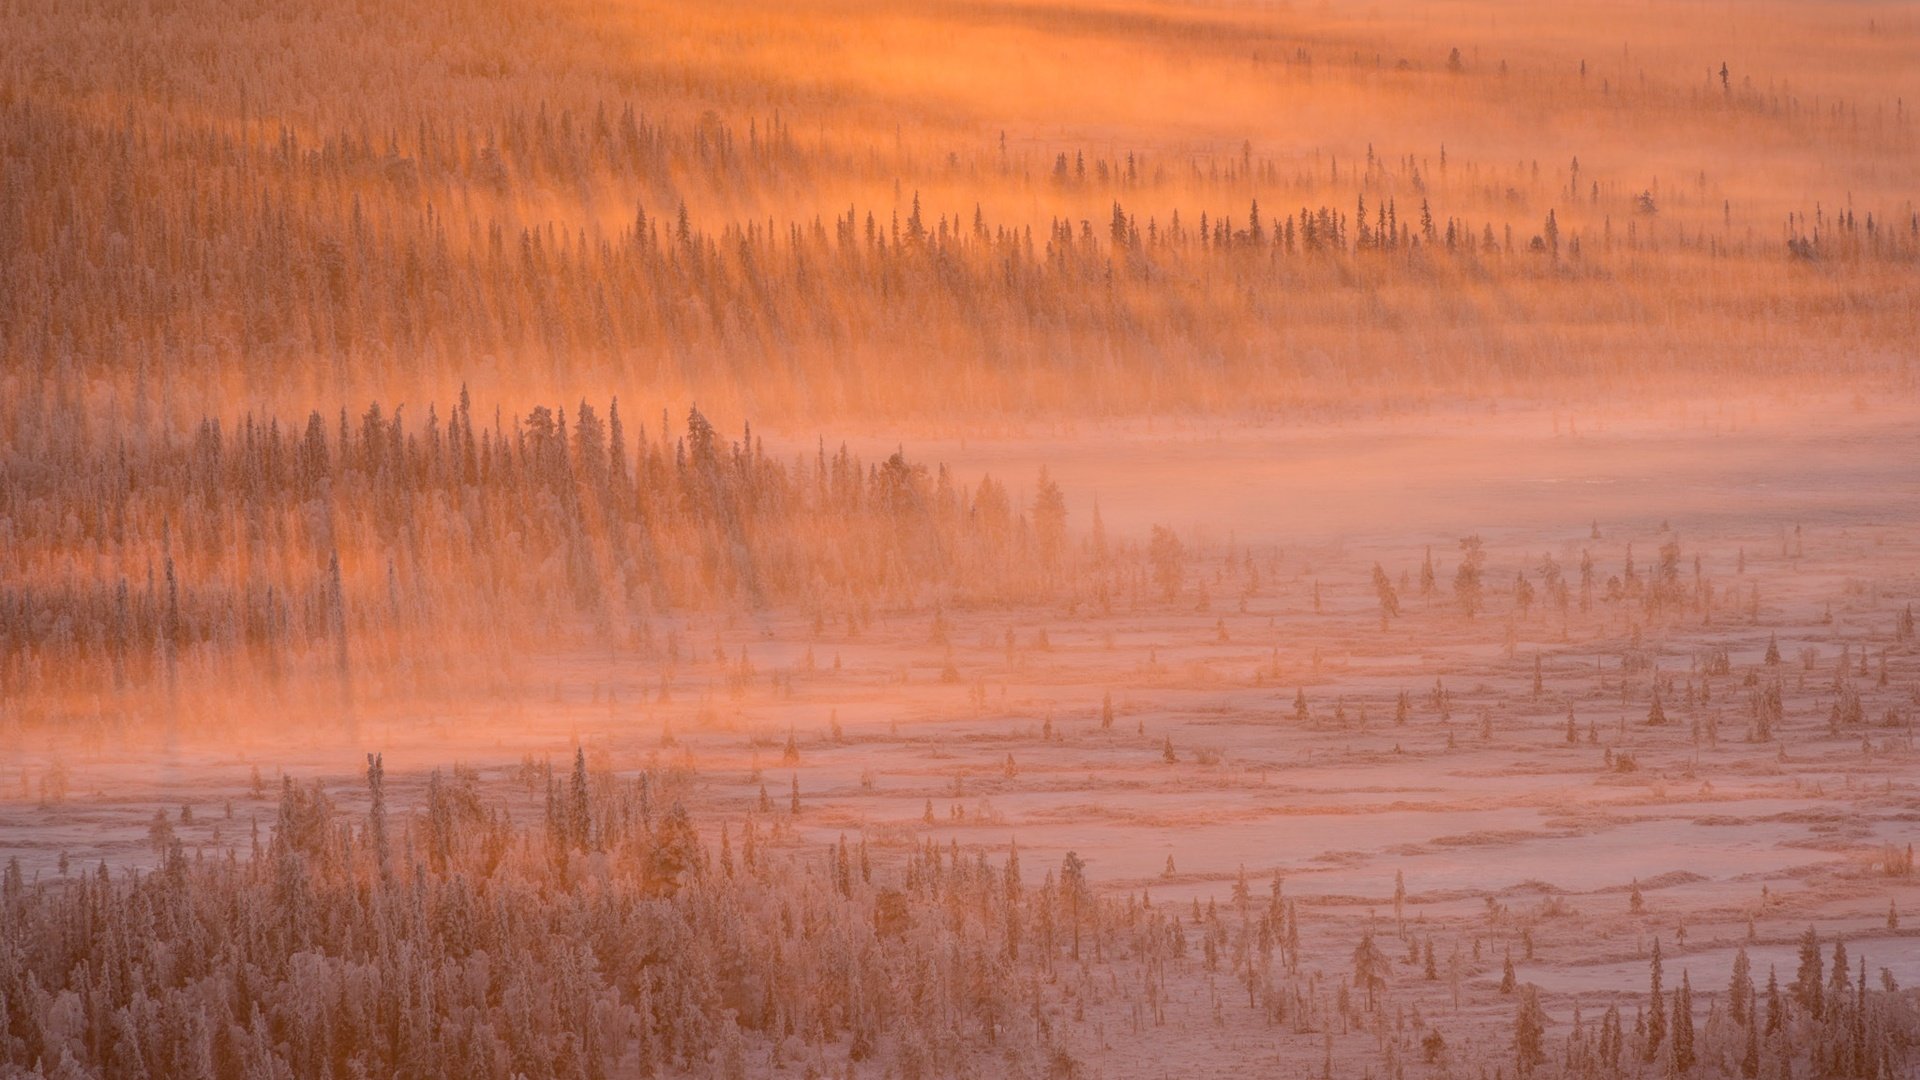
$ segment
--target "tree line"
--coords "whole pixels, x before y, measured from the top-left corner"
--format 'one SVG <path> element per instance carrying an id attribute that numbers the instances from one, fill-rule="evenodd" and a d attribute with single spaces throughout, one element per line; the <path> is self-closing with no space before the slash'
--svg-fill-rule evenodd
<path id="1" fill-rule="evenodd" d="M 34 452 L 9 455 L 0 503 L 7 539 L 0 582 L 0 687 L 17 700 L 37 689 L 129 690 L 167 685 L 183 668 L 277 680 L 301 669 L 353 673 L 473 651 L 485 657 L 582 642 L 635 650 L 671 663 L 680 651 L 654 623 L 672 613 L 782 609 L 858 626 L 875 611 L 1078 596 L 1091 600 L 1103 587 L 1100 567 L 1120 567 L 1123 545 L 1086 547 L 1069 534 L 1064 494 L 1042 471 L 1029 502 L 990 475 L 970 484 L 897 453 L 869 463 L 842 447 L 776 456 L 747 424 L 737 439 L 725 437 L 695 408 L 681 425 L 628 423 L 617 403 L 479 416 L 464 393 L 444 416 L 431 405 L 423 418 L 375 403 L 358 415 L 311 413 L 302 426 L 251 415 L 232 425 L 208 417 L 186 438 L 51 438 Z"/>

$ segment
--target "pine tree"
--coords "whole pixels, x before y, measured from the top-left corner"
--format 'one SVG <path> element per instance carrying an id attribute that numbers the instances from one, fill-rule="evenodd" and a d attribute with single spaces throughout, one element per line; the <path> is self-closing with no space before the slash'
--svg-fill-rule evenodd
<path id="1" fill-rule="evenodd" d="M 369 753 L 367 757 L 368 765 L 367 775 L 370 797 L 369 820 L 379 876 L 382 884 L 390 884 L 392 879 L 390 844 L 387 831 L 387 818 L 384 785 L 383 755 Z"/>
<path id="2" fill-rule="evenodd" d="M 1779 988 L 1776 970 L 1770 964 L 1767 988 L 1765 1024 L 1764 1031 L 1769 1036 L 1780 1030 L 1785 1018 L 1784 1003 Z"/>
<path id="3" fill-rule="evenodd" d="M 1756 1080 L 1759 1074 L 1760 1059 L 1759 1052 L 1758 1023 L 1747 1023 L 1745 1027 L 1745 1047 L 1740 1064 L 1740 1074 L 1747 1080 Z"/>
<path id="4" fill-rule="evenodd" d="M 1516 1068 L 1520 1076 L 1531 1076 L 1536 1068 L 1545 1063 L 1546 1057 L 1544 1044 L 1545 1014 L 1539 1002 L 1537 988 L 1530 982 L 1522 991 L 1516 1011 L 1513 1042 Z"/>
<path id="5" fill-rule="evenodd" d="M 1477 614 L 1482 605 L 1482 569 L 1484 565 L 1484 551 L 1480 536 L 1474 535 L 1460 539 L 1462 559 L 1455 575 L 1454 586 L 1456 597 L 1466 615 L 1470 618 Z"/>
<path id="6" fill-rule="evenodd" d="M 326 596 L 329 625 L 335 648 L 335 664 L 338 677 L 344 687 L 350 675 L 350 663 L 345 596 L 338 554 L 336 550 L 329 557 Z M 173 606 L 173 584 L 172 565 L 170 557 L 168 563 L 169 607 Z"/>
<path id="7" fill-rule="evenodd" d="M 1690 1072 L 1695 1062 L 1694 1035 L 1689 974 L 1683 969 L 1682 982 L 1673 994 L 1672 1009 L 1671 1036 L 1674 1069 L 1683 1074 Z"/>
<path id="8" fill-rule="evenodd" d="M 1662 966 L 1659 939 L 1654 938 L 1650 963 L 1650 985 L 1647 1010 L 1647 1027 L 1643 1058 L 1647 1062 L 1655 1061 L 1666 1038 L 1666 1007 L 1662 987 Z"/>
<path id="9" fill-rule="evenodd" d="M 1074 851 L 1068 851 L 1063 859 L 1060 879 L 1061 889 L 1067 907 L 1071 936 L 1072 957 L 1077 963 L 1081 958 L 1081 933 L 1082 909 L 1089 896 L 1084 863 Z"/>
<path id="10" fill-rule="evenodd" d="M 1807 1015 L 1816 1020 L 1821 1019 L 1824 1014 L 1823 961 L 1815 927 L 1809 926 L 1802 938 L 1799 950 L 1799 966 L 1793 987 L 1793 997 Z"/>
<path id="11" fill-rule="evenodd" d="M 1366 995 L 1366 1008 L 1369 1013 L 1375 1011 L 1377 991 L 1385 985 L 1389 960 L 1380 952 L 1370 931 L 1364 933 L 1353 954 L 1355 985 L 1363 989 Z"/>
<path id="12" fill-rule="evenodd" d="M 1737 950 L 1733 963 L 1728 992 L 1729 1015 L 1736 1024 L 1749 1025 L 1753 1018 L 1752 981 L 1749 958 L 1745 949 L 1743 945 Z"/>
<path id="13" fill-rule="evenodd" d="M 1049 567 L 1056 563 L 1065 545 L 1067 528 L 1067 510 L 1064 496 L 1060 488 L 1051 478 L 1046 468 L 1042 466 L 1037 482 L 1032 511 L 1034 531 L 1043 559 Z"/>
<path id="14" fill-rule="evenodd" d="M 1372 577 L 1378 600 L 1382 624 L 1384 628 L 1389 617 L 1397 617 L 1400 612 L 1398 595 L 1391 581 L 1380 564 L 1376 562 L 1373 566 Z"/>

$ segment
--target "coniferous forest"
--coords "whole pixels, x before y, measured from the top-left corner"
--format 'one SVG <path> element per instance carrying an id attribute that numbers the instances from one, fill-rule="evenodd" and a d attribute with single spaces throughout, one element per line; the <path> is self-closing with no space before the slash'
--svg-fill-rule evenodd
<path id="1" fill-rule="evenodd" d="M 0 0 L 0 1077 L 984 1078 L 1269 1077 L 1394 1080 L 1892 1080 L 1920 1075 L 1920 749 L 1920 396 L 1920 14 L 1874 2 L 1244 5 L 1220 1 L 310 0 Z"/>

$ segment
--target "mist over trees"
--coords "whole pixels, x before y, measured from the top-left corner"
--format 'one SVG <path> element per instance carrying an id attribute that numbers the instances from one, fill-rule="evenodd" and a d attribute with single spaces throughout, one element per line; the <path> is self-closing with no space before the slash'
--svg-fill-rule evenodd
<path id="1" fill-rule="evenodd" d="M 1917 332 L 1912 271 L 1920 254 L 1920 219 L 1900 171 L 1873 193 L 1827 179 L 1786 200 L 1733 173 L 1679 177 L 1636 161 L 1633 144 L 1567 145 L 1530 131 L 1520 160 L 1403 128 L 1393 110 L 1426 93 L 1498 115 L 1511 95 L 1611 133 L 1624 109 L 1690 131 L 1797 140 L 1812 152 L 1869 162 L 1910 152 L 1914 120 L 1900 100 L 1832 101 L 1780 85 L 1700 88 L 1538 62 L 1524 77 L 1485 65 L 1387 59 L 1253 22 L 1257 77 L 1377 105 L 1377 124 L 1192 140 L 1148 121 L 1116 141 L 987 126 L 1004 106 L 986 100 L 972 123 L 933 117 L 874 146 L 860 139 L 861 109 L 822 91 L 784 102 L 766 84 L 792 73 L 709 74 L 689 88 L 663 59 L 616 74 L 625 31 L 570 7 L 482 9 L 454 0 L 383 8 L 322 2 L 306 15 L 334 33 L 313 33 L 271 7 L 205 20 L 181 12 L 65 5 L 14 12 L 15 39 L 45 43 L 0 69 L 0 346 L 9 356 L 1 424 L 27 438 L 36 423 L 191 427 L 210 401 L 295 415 L 322 402 L 447 400 L 466 382 L 489 401 L 570 400 L 633 384 L 762 418 L 1253 407 L 1350 407 L 1354 400 L 1407 404 L 1440 396 L 1726 388 L 1728 381 L 1885 375 L 1880 356 Z M 657 47 L 710 65 L 708 20 L 688 14 Z M 1209 77 L 1227 78 L 1222 41 L 1176 33 L 1171 40 Z M 202 72 L 159 71 L 149 58 L 173 49 L 234 56 Z M 1089 12 L 1072 16 L 1089 36 L 1134 44 L 1139 28 Z M 439 55 L 423 62 L 355 42 L 411 41 Z M 112 18 L 121 36 L 91 33 L 92 18 Z M 1417 326 L 1418 351 L 1396 345 Z"/>
<path id="2" fill-rule="evenodd" d="M 1920 707 L 1910 420 L 1920 328 L 1920 21 L 1896 4 L 1523 4 L 766 0 L 0 0 L 0 1077 L 1076 1078 L 1233 1074 L 1433 1080 L 1895 1080 L 1920 1070 L 1920 993 L 1911 985 L 1915 723 Z"/>
<path id="3" fill-rule="evenodd" d="M 0 685 L 18 700 L 58 690 L 146 689 L 166 685 L 182 667 L 270 683 L 317 661 L 347 682 L 357 666 L 380 671 L 405 661 L 429 665 L 452 644 L 496 658 L 567 643 L 610 645 L 672 660 L 680 649 L 652 619 L 676 613 L 794 608 L 855 627 L 875 611 L 1067 597 L 1093 602 L 1125 590 L 1132 561 L 1084 550 L 1070 537 L 1063 493 L 1042 472 L 1029 512 L 991 475 L 970 486 L 897 453 L 867 464 L 844 448 L 774 457 L 748 426 L 737 440 L 722 436 L 696 408 L 676 425 L 663 413 L 651 428 L 623 417 L 618 406 L 536 407 L 524 416 L 476 415 L 464 392 L 443 418 L 431 405 L 421 420 L 373 402 L 360 416 L 310 414 L 302 426 L 249 416 L 236 425 L 208 417 L 182 441 L 48 439 L 38 454 L 9 456 L 0 507 L 10 542 L 0 561 Z"/>

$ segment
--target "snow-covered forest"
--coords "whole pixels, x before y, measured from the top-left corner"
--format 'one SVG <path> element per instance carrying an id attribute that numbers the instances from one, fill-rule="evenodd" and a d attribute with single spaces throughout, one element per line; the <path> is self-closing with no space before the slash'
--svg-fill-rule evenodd
<path id="1" fill-rule="evenodd" d="M 1436 21 L 1421 7 L 1321 18 L 1177 4 L 1144 16 L 1106 8 L 941 5 L 891 17 L 737 3 L 684 11 L 648 4 L 321 1 L 299 7 L 20 1 L 10 6 L 0 105 L 0 339 L 9 354 L 6 424 L 192 425 L 212 402 L 298 421 L 318 405 L 448 401 L 466 384 L 479 400 L 698 402 L 731 423 L 914 413 L 960 423 L 981 414 L 1427 402 L 1457 394 L 1611 393 L 1882 373 L 1916 334 L 1911 285 L 1920 239 L 1912 185 L 1913 100 L 1878 62 L 1903 54 L 1913 27 L 1862 5 L 1843 29 L 1810 7 L 1753 28 L 1743 65 L 1703 7 L 1642 16 L 1630 39 L 1564 43 L 1554 15 L 1489 5 L 1488 23 Z M 1020 65 L 1033 100 L 1009 103 L 991 79 L 1000 57 L 1055 39 L 1059 56 Z M 1131 106 L 1082 100 L 1080 84 L 1125 86 Z M 1799 29 L 1830 34 L 1826 49 L 1795 53 Z"/>
<path id="2" fill-rule="evenodd" d="M 29 890 L 13 865 L 0 892 L 1 1063 L 44 1066 L 49 1076 L 595 1076 L 676 1073 L 739 1077 L 783 1066 L 822 1076 L 883 1058 L 891 1075 L 1074 1075 L 1080 1069 L 1049 1018 L 1049 998 L 1065 997 L 1075 1012 L 1126 1001 L 1133 1026 L 1161 1024 L 1165 981 L 1204 974 L 1225 984 L 1215 1005 L 1294 1032 L 1375 1028 L 1390 1072 L 1399 1054 L 1443 1066 L 1451 1053 L 1442 1024 L 1381 1015 L 1390 981 L 1440 982 L 1433 938 L 1387 922 L 1352 945 L 1352 986 L 1301 976 L 1302 918 L 1278 875 L 1258 890 L 1242 875 L 1226 905 L 1096 896 L 1075 854 L 1030 888 L 1017 851 L 964 853 L 931 841 L 876 871 L 865 840 L 796 852 L 792 831 L 801 803 L 748 815 L 710 847 L 675 795 L 685 778 L 657 769 L 627 777 L 590 769 L 581 750 L 568 774 L 528 763 L 517 780 L 545 805 L 523 825 L 488 800 L 472 771 L 432 772 L 418 806 L 390 807 L 380 757 L 368 758 L 366 813 L 342 814 L 322 788 L 284 780 L 269 830 L 253 819 L 247 857 L 188 855 L 164 810 L 149 830 L 159 864 L 147 874 L 81 868 Z M 1691 969 L 1664 986 L 1659 940 L 1654 938 L 1645 997 L 1574 1024 L 1563 1046 L 1549 1046 L 1537 988 L 1516 988 L 1510 953 L 1498 992 L 1514 999 L 1512 1065 L 1523 1076 L 1545 1071 L 1551 1051 L 1559 1076 L 1602 1077 L 1714 1068 L 1724 1075 L 1779 1076 L 1798 1066 L 1826 1076 L 1906 1076 L 1920 1035 L 1920 1012 L 1885 973 L 1870 987 L 1867 958 L 1834 944 L 1828 979 L 1819 932 L 1807 929 L 1790 983 L 1770 967 L 1762 985 L 1743 947 L 1726 972 L 1704 972 L 1727 1001 L 1696 1023 Z M 1457 996 L 1461 959 L 1455 942 L 1446 973 Z"/>
<path id="3" fill-rule="evenodd" d="M 449 649 L 496 664 L 527 649 L 586 642 L 678 658 L 679 644 L 655 639 L 652 614 L 788 606 L 856 626 L 877 607 L 988 603 L 1079 594 L 1104 601 L 1145 573 L 1098 538 L 1086 551 L 1068 543 L 1064 494 L 1041 470 L 1029 505 L 1017 505 L 990 475 L 969 486 L 896 453 L 870 467 L 842 447 L 777 460 L 748 429 L 729 441 L 694 409 L 681 432 L 668 416 L 656 417 L 658 437 L 627 429 L 618 407 L 535 408 L 522 418 L 476 417 L 464 393 L 443 422 L 432 408 L 416 428 L 375 402 L 359 417 L 313 415 L 291 431 L 250 416 L 230 427 L 210 417 L 185 436 L 101 447 L 65 442 L 13 467 L 0 506 L 10 532 L 0 596 L 0 689 L 23 702 L 47 690 L 147 693 L 188 673 L 222 682 L 275 681 L 320 670 L 348 685 L 357 664 L 448 676 Z"/>
<path id="4" fill-rule="evenodd" d="M 1920 1075 L 1920 635 L 1920 207 L 1920 15 L 1872 0 L 1748 4 L 1385 0 L 1360 6 L 1109 0 L 404 0 L 0 0 L 0 1077 L 1368 1078 L 1372 1080 L 1893 1080 Z"/>

